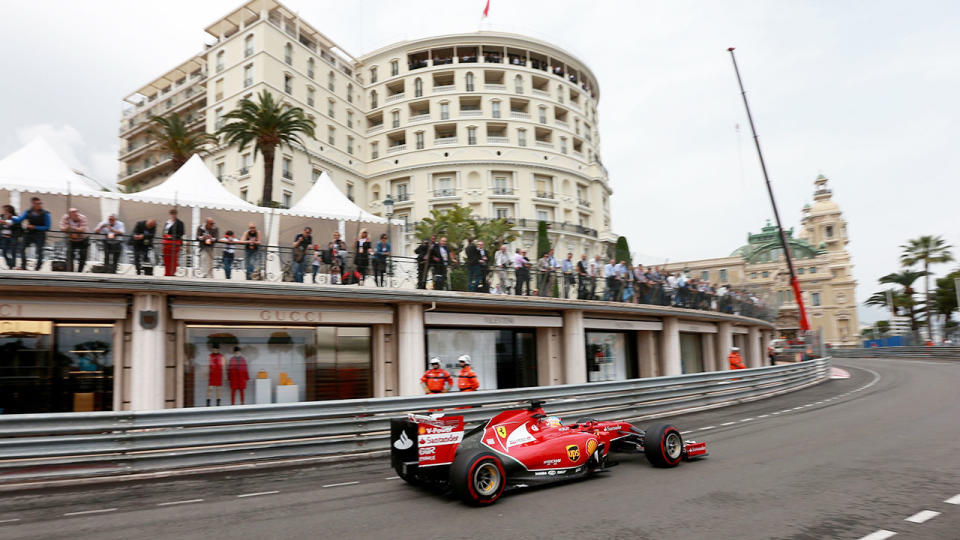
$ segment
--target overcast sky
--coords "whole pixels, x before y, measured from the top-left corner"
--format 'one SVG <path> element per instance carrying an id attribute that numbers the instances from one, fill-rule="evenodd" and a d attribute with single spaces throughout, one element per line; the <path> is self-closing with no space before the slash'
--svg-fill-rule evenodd
<path id="1" fill-rule="evenodd" d="M 798 227 L 802 205 L 812 200 L 814 177 L 825 174 L 848 221 L 859 302 L 880 288 L 875 279 L 898 268 L 899 245 L 920 234 L 939 234 L 960 247 L 960 188 L 957 145 L 960 122 L 960 2 L 752 1 L 748 2 L 491 0 L 491 14 L 484 28 L 522 33 L 552 42 L 585 60 L 599 80 L 601 151 L 613 188 L 613 227 L 644 260 L 684 260 L 728 255 L 772 215 L 726 47 L 735 46 L 785 225 Z M 0 27 L 6 52 L 0 56 L 0 156 L 5 156 L 39 133 L 47 137 L 67 161 L 99 179 L 115 180 L 121 98 L 196 53 L 211 39 L 202 28 L 241 4 L 240 0 L 165 0 L 161 2 L 36 0 L 6 4 Z M 484 0 L 330 1 L 289 0 L 284 3 L 355 56 L 399 40 L 480 29 Z M 887 314 L 860 308 L 862 323 Z"/>

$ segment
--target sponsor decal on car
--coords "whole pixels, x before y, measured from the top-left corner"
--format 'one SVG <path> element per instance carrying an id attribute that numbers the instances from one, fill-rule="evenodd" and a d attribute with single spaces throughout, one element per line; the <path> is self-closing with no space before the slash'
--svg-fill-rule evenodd
<path id="1" fill-rule="evenodd" d="M 405 431 L 401 433 L 399 438 L 394 442 L 393 446 L 398 450 L 407 450 L 413 445 L 413 441 L 408 437 Z"/>
<path id="2" fill-rule="evenodd" d="M 593 454 L 595 450 L 596 450 L 598 445 L 598 441 L 595 439 L 591 439 L 587 441 L 586 448 L 586 452 L 588 456 Z"/>
<path id="3" fill-rule="evenodd" d="M 535 425 L 532 424 L 530 427 L 531 430 L 535 432 L 539 431 L 539 428 Z"/>
<path id="4" fill-rule="evenodd" d="M 555 459 L 552 459 L 543 461 L 543 465 L 558 465 L 561 461 L 560 457 Z"/>
<path id="5" fill-rule="evenodd" d="M 574 444 L 575 445 L 567 445 L 566 450 L 568 459 L 572 462 L 576 462 L 580 460 L 581 454 L 580 449 L 578 445 Z"/>
<path id="6" fill-rule="evenodd" d="M 428 434 L 419 436 L 419 443 L 421 446 L 426 445 L 438 445 L 457 444 L 461 442 L 463 437 L 463 432 L 455 432 L 457 433 L 441 434 Z"/>
<path id="7" fill-rule="evenodd" d="M 420 447 L 418 450 L 420 456 L 433 455 L 436 453 L 436 447 L 431 446 L 428 446 L 424 447 Z"/>
<path id="8" fill-rule="evenodd" d="M 507 437 L 507 430 L 506 426 L 500 425 L 499 425 L 495 427 L 495 431 L 500 438 L 504 439 L 508 438 Z"/>
<path id="9" fill-rule="evenodd" d="M 497 439 L 491 438 L 490 438 L 486 440 L 487 445 L 488 444 L 491 445 L 495 444 L 496 440 Z"/>
<path id="10" fill-rule="evenodd" d="M 535 438 L 526 430 L 526 423 L 513 431 L 506 440 L 506 447 L 509 448 L 535 441 Z"/>
<path id="11" fill-rule="evenodd" d="M 604 427 L 605 432 L 606 431 L 618 431 L 622 429 L 622 425 L 616 425 L 614 426 L 608 426 Z"/>

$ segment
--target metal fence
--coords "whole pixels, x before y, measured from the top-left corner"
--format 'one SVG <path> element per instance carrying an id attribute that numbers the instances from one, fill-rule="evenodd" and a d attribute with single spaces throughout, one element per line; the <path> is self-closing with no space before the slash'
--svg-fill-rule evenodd
<path id="1" fill-rule="evenodd" d="M 842 348 L 832 349 L 831 355 L 838 358 L 934 358 L 960 360 L 960 347 L 915 347 L 905 346 L 903 347 L 882 347 L 860 348 Z"/>
<path id="2" fill-rule="evenodd" d="M 792 391 L 826 380 L 829 372 L 830 359 L 728 372 L 713 372 L 612 382 L 527 388 L 425 396 L 209 408 L 175 409 L 154 411 L 0 415 L 0 484 L 30 481 L 121 476 L 136 473 L 302 458 L 379 456 L 389 449 L 389 420 L 395 416 L 440 409 L 465 416 L 468 423 L 477 423 L 529 399 L 547 400 L 546 411 L 574 421 L 584 416 L 602 419 L 640 419 L 730 405 Z"/>

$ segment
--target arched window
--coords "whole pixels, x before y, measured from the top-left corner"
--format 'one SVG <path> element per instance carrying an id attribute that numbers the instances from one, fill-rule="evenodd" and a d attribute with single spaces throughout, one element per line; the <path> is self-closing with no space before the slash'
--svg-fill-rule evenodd
<path id="1" fill-rule="evenodd" d="M 374 89 L 374 91 L 371 91 L 370 98 L 370 104 L 371 108 L 377 108 L 378 104 L 377 99 L 377 93 Z"/>
<path id="2" fill-rule="evenodd" d="M 470 92 L 474 91 L 474 76 L 472 72 L 467 72 L 465 76 L 466 91 Z"/>
<path id="3" fill-rule="evenodd" d="M 216 72 L 218 73 L 224 70 L 224 63 L 225 51 L 222 50 L 217 53 L 216 58 Z"/>
<path id="4" fill-rule="evenodd" d="M 515 77 L 515 92 L 518 94 L 523 94 L 524 92 L 523 77 L 518 73 Z"/>
<path id="5" fill-rule="evenodd" d="M 416 78 L 414 82 L 415 92 L 415 97 L 421 97 L 423 93 L 423 83 L 421 79 L 420 78 Z"/>
<path id="6" fill-rule="evenodd" d="M 285 61 L 288 65 L 292 65 L 293 53 L 293 48 L 291 44 L 287 43 L 284 48 Z"/>
<path id="7" fill-rule="evenodd" d="M 254 51 L 254 37 L 251 33 L 251 35 L 246 36 L 244 43 L 245 57 L 252 56 Z"/>
<path id="8" fill-rule="evenodd" d="M 557 90 L 557 98 L 560 103 L 564 103 L 564 96 L 563 87 L 560 85 L 558 85 Z"/>
<path id="9" fill-rule="evenodd" d="M 308 76 L 312 79 L 314 78 L 314 70 L 315 62 L 313 58 L 309 58 L 307 62 L 307 72 Z"/>
<path id="10" fill-rule="evenodd" d="M 328 88 L 331 92 L 335 91 L 335 75 L 333 71 L 328 72 Z"/>

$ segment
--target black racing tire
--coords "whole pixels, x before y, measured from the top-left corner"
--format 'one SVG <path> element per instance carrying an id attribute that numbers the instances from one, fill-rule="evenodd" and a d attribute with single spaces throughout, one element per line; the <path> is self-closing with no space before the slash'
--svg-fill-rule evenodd
<path id="1" fill-rule="evenodd" d="M 490 505 L 500 498 L 505 488 L 507 479 L 504 467 L 499 457 L 492 453 L 480 450 L 476 450 L 462 455 L 457 455 L 451 467 L 450 474 L 450 481 L 456 494 L 464 503 L 476 506 Z"/>
<path id="2" fill-rule="evenodd" d="M 666 468 L 678 465 L 682 459 L 684 445 L 682 437 L 678 429 L 672 425 L 660 424 L 646 430 L 644 440 L 644 452 L 649 462 L 654 466 Z"/>
<path id="3" fill-rule="evenodd" d="M 400 478 L 408 484 L 415 486 L 422 485 L 419 479 L 414 475 L 410 475 L 403 472 L 403 467 L 399 464 L 395 467 L 395 471 Z"/>

